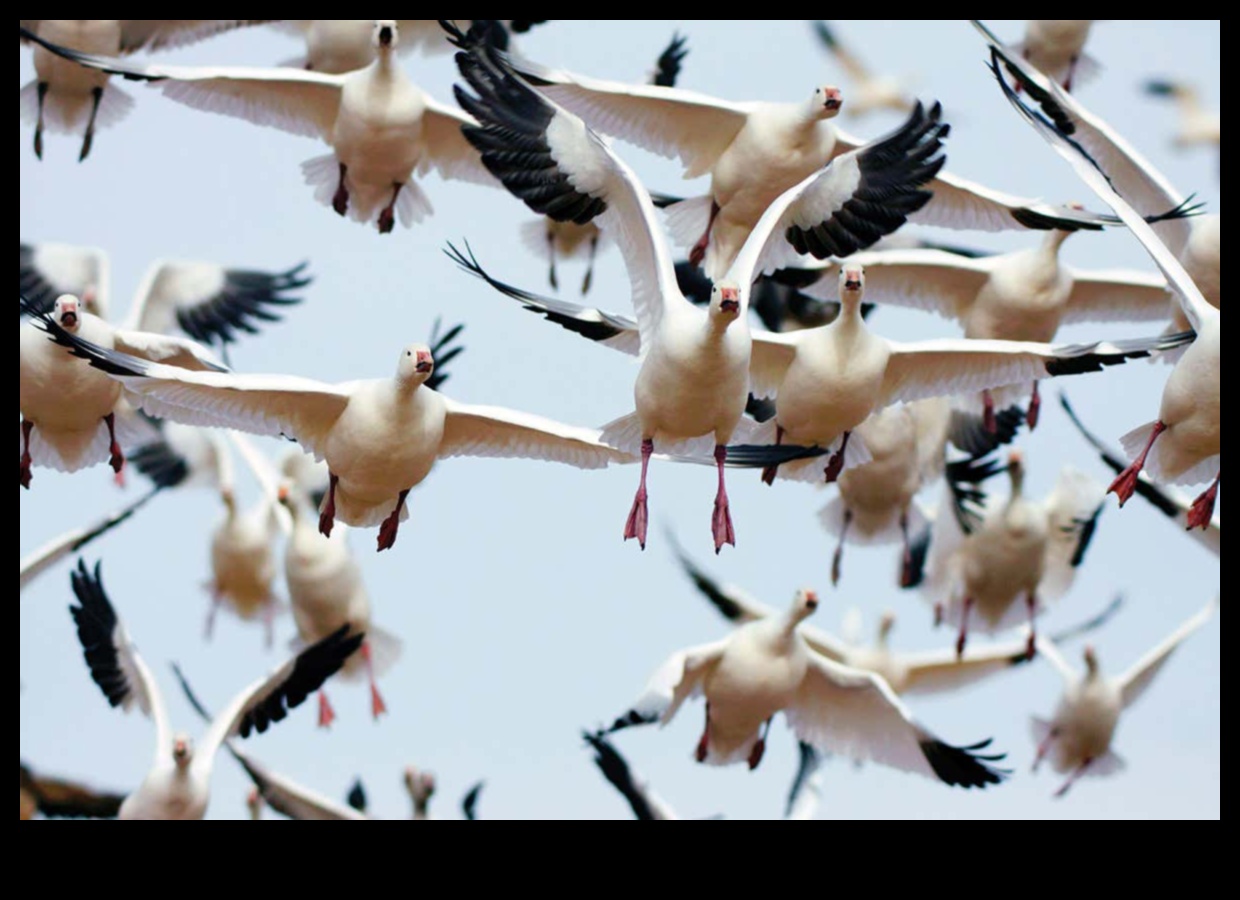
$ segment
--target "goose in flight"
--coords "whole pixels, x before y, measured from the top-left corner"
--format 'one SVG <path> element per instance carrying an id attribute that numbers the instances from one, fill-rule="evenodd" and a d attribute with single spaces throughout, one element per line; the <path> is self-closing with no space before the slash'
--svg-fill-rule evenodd
<path id="1" fill-rule="evenodd" d="M 111 126 L 127 114 L 134 103 L 129 95 L 109 83 L 108 75 L 69 63 L 45 47 L 44 41 L 90 54 L 113 57 L 143 50 L 159 50 L 189 44 L 232 29 L 259 24 L 270 20 L 19 20 L 22 32 L 20 40 L 24 46 L 34 41 L 33 58 L 36 78 L 22 87 L 19 94 L 20 115 L 23 121 L 34 126 L 34 152 L 40 160 L 43 154 L 43 134 L 45 130 L 69 133 L 83 128 L 83 139 L 78 162 L 89 156 L 96 128 Z"/>
<path id="2" fill-rule="evenodd" d="M 59 778 L 37 774 L 23 760 L 20 764 L 20 820 L 33 819 L 36 813 L 46 818 L 89 818 L 112 819 L 117 817 L 122 803 L 125 799 L 123 795 L 99 791 L 79 783 Z"/>
<path id="3" fill-rule="evenodd" d="M 824 21 L 816 20 L 813 25 L 814 32 L 822 45 L 848 76 L 850 81 L 848 101 L 843 110 L 845 115 L 860 118 L 876 111 L 885 110 L 906 115 L 915 102 L 898 79 L 892 76 L 876 75 L 839 37 L 834 28 Z"/>
<path id="4" fill-rule="evenodd" d="M 362 223 L 375 222 L 381 234 L 391 232 L 397 220 L 409 227 L 432 213 L 431 202 L 414 179 L 435 167 L 443 177 L 494 184 L 475 151 L 462 137 L 460 127 L 471 122 L 456 109 L 442 105 L 414 85 L 392 58 L 399 38 L 396 20 L 376 20 L 371 29 L 377 59 L 365 68 L 339 75 L 284 68 L 195 67 L 140 65 L 59 46 L 22 32 L 52 52 L 97 71 L 153 83 L 171 99 L 197 109 L 232 116 L 327 142 L 333 152 L 304 162 L 303 173 L 319 201 Z"/>
<path id="5" fill-rule="evenodd" d="M 1024 40 L 1016 46 L 1024 59 L 1051 78 L 1061 84 L 1065 92 L 1070 92 L 1074 84 L 1093 75 L 1099 68 L 1097 61 L 1084 52 L 1084 46 L 1088 39 L 1094 20 L 1027 20 Z"/>
<path id="6" fill-rule="evenodd" d="M 1102 673 L 1096 651 L 1089 645 L 1084 650 L 1085 673 L 1079 673 L 1065 660 L 1053 642 L 1040 637 L 1037 651 L 1048 659 L 1063 678 L 1065 689 L 1052 719 L 1032 718 L 1032 729 L 1037 748 L 1033 767 L 1035 772 L 1048 757 L 1056 772 L 1067 774 L 1068 778 L 1056 792 L 1055 797 L 1063 797 L 1081 776 L 1103 777 L 1121 771 L 1125 762 L 1110 748 L 1121 715 L 1145 693 L 1165 663 L 1182 642 L 1210 620 L 1217 605 L 1216 599 L 1187 620 L 1121 675 L 1109 677 Z"/>
<path id="7" fill-rule="evenodd" d="M 99 563 L 92 572 L 82 561 L 70 579 L 79 604 L 70 607 L 90 673 L 111 705 L 128 710 L 135 706 L 154 721 L 156 734 L 154 763 L 139 788 L 126 797 L 119 810 L 120 819 L 202 819 L 207 809 L 214 758 L 221 745 L 234 736 L 247 737 L 253 732 L 264 733 L 271 724 L 280 721 L 337 670 L 362 641 L 362 635 L 348 636 L 344 628 L 284 663 L 281 667 L 242 690 L 214 720 L 196 748 L 185 733 L 172 733 L 159 687 L 122 625 L 102 585 Z"/>
<path id="8" fill-rule="evenodd" d="M 817 609 L 818 599 L 812 591 L 798 589 L 788 612 L 742 625 L 722 640 L 677 651 L 658 668 L 640 699 L 610 729 L 670 721 L 686 699 L 703 694 L 706 702 L 706 725 L 695 752 L 696 761 L 717 765 L 746 761 L 752 770 L 761 762 L 771 720 L 781 709 L 798 739 L 822 751 L 874 762 L 931 777 L 953 786 L 982 788 L 1002 782 L 1007 772 L 990 765 L 1004 757 L 982 753 L 989 740 L 963 748 L 946 744 L 918 723 L 880 676 L 835 662 L 811 648 L 797 626 Z"/>
<path id="9" fill-rule="evenodd" d="M 1221 117 L 1219 112 L 1207 109 L 1195 87 L 1186 83 L 1163 79 L 1151 79 L 1143 87 L 1147 95 L 1171 100 L 1176 105 L 1179 121 L 1174 143 L 1177 148 L 1185 148 L 1202 145 L 1214 147 L 1221 158 Z"/>
<path id="10" fill-rule="evenodd" d="M 1194 501 L 1187 518 L 1188 528 L 1209 528 L 1221 478 L 1221 314 L 1217 296 L 1211 304 L 1208 291 L 1220 289 L 1219 220 L 1166 232 L 1167 223 L 1151 225 L 1142 218 L 1141 209 L 1125 198 L 1133 196 L 1141 207 L 1174 195 L 1173 189 L 1124 141 L 1087 113 L 1074 98 L 1009 52 L 991 33 L 974 21 L 991 46 L 991 69 L 1012 106 L 1072 167 L 1079 177 L 1120 216 L 1159 268 L 1176 295 L 1183 318 L 1197 335 L 1171 371 L 1162 395 L 1158 418 L 1125 434 L 1120 441 L 1132 462 L 1109 486 L 1122 505 L 1131 497 L 1143 468 L 1158 482 L 1177 484 L 1210 484 Z M 1008 82 L 1000 68 L 1000 62 L 1041 110 L 1030 108 Z M 1213 258 L 1213 266 L 1203 263 L 1203 245 L 1205 259 Z"/>

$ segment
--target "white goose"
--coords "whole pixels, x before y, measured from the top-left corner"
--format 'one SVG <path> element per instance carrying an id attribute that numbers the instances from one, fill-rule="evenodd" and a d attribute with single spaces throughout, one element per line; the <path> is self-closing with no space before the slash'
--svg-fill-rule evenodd
<path id="1" fill-rule="evenodd" d="M 1158 418 L 1127 433 L 1120 440 L 1132 462 L 1110 486 L 1122 505 L 1134 493 L 1140 472 L 1146 467 L 1157 482 L 1195 484 L 1210 481 L 1209 487 L 1195 499 L 1187 519 L 1188 528 L 1209 528 L 1221 476 L 1221 313 L 1217 301 L 1210 303 L 1209 290 L 1220 290 L 1220 219 L 1167 230 L 1174 222 L 1150 226 L 1126 196 L 1134 196 L 1143 207 L 1175 195 L 1160 175 L 1121 139 L 1103 127 L 1070 96 L 1043 75 L 1009 54 L 999 41 L 978 24 L 991 45 L 993 71 L 1010 102 L 1047 142 L 1071 165 L 1084 182 L 1118 214 L 1146 250 L 1176 292 L 1184 318 L 1198 336 L 1178 360 L 1164 388 Z M 1036 92 L 1036 97 L 1049 119 L 1027 106 L 999 71 L 999 58 L 1018 81 Z M 1213 258 L 1213 266 L 1202 263 Z"/>
<path id="2" fill-rule="evenodd" d="M 127 114 L 134 101 L 116 86 L 109 87 L 107 74 L 78 67 L 37 44 L 32 55 L 37 78 L 21 87 L 19 99 L 21 119 L 34 125 L 34 150 L 37 157 L 42 158 L 44 129 L 68 133 L 83 127 L 83 141 L 78 161 L 84 160 L 91 150 L 95 129 L 112 125 Z M 107 56 L 175 47 L 195 42 L 225 31 L 271 20 L 20 20 L 21 44 L 27 44 L 33 36 L 86 53 Z"/>
<path id="3" fill-rule="evenodd" d="M 135 705 L 156 724 L 155 757 L 151 768 L 140 787 L 126 797 L 119 810 L 120 819 L 202 819 L 207 809 L 214 758 L 221 746 L 232 736 L 248 737 L 252 731 L 263 732 L 274 722 L 278 722 L 333 674 L 362 640 L 361 636 L 348 637 L 343 629 L 291 659 L 269 675 L 253 683 L 237 695 L 214 720 L 196 749 L 184 733 L 172 734 L 160 689 L 125 631 L 102 586 L 98 563 L 92 574 L 82 561 L 72 576 L 72 587 L 80 605 L 70 607 L 91 675 L 111 704 L 127 711 Z"/>
<path id="4" fill-rule="evenodd" d="M 430 348 L 423 344 L 412 344 L 401 351 L 394 377 L 333 385 L 295 376 L 198 373 L 152 363 L 83 341 L 46 317 L 39 323 L 120 383 L 149 413 L 185 423 L 231 428 L 262 435 L 290 437 L 330 466 L 329 488 L 320 508 L 319 530 L 329 537 L 337 516 L 347 524 L 366 527 L 381 524 L 377 549 L 389 549 L 395 542 L 400 522 L 409 516 L 405 502 L 410 490 L 425 478 L 439 457 L 464 456 L 534 458 L 561 462 L 581 468 L 605 468 L 608 464 L 634 461 L 632 456 L 603 443 L 597 430 L 570 426 L 529 414 L 496 407 L 461 404 L 424 386 L 435 368 Z"/>
<path id="5" fill-rule="evenodd" d="M 968 788 L 1000 783 L 1006 773 L 989 765 L 1003 756 L 980 754 L 989 741 L 961 748 L 946 744 L 916 722 L 883 679 L 872 673 L 838 664 L 810 648 L 797 626 L 817 609 L 817 597 L 812 591 L 798 590 L 787 613 L 741 625 L 723 640 L 678 651 L 662 664 L 650 680 L 641 699 L 612 726 L 612 730 L 640 724 L 670 721 L 685 700 L 700 694 L 706 699 L 706 726 L 695 753 L 696 760 L 717 766 L 746 760 L 751 770 L 761 762 L 771 719 L 781 709 L 798 738 L 820 750 L 883 764 Z"/>
<path id="6" fill-rule="evenodd" d="M 364 673 L 369 682 L 372 717 L 376 719 L 387 710 L 377 686 L 376 677 L 390 669 L 401 653 L 401 640 L 372 624 L 369 598 L 360 569 L 349 547 L 346 528 L 338 525 L 327 538 L 319 532 L 319 520 L 303 475 L 299 478 L 296 471 L 309 457 L 296 452 L 285 459 L 282 472 L 289 478 L 280 485 L 279 499 L 292 518 L 292 526 L 284 556 L 284 573 L 300 645 L 310 645 L 346 625 L 352 633 L 366 633 L 366 639 L 341 671 L 344 679 L 356 679 Z M 336 716 L 324 690 L 319 693 L 319 726 L 328 728 Z"/>
<path id="7" fill-rule="evenodd" d="M 20 313 L 36 318 L 20 325 L 19 364 L 20 452 L 20 485 L 29 489 L 34 465 L 70 472 L 106 461 L 119 476 L 125 460 L 122 447 L 150 437 L 150 429 L 137 418 L 122 397 L 121 386 L 48 340 L 34 322 L 55 324 L 64 334 L 82 337 L 103 348 L 120 350 L 147 359 L 200 370 L 226 371 L 206 349 L 187 339 L 116 328 L 84 309 L 84 305 L 76 296 L 65 294 L 56 299 L 49 312 L 43 312 L 22 296 Z"/>
<path id="8" fill-rule="evenodd" d="M 883 679 L 895 694 L 902 696 L 938 694 L 958 690 L 1029 662 L 1025 640 L 995 643 L 980 649 L 970 649 L 961 657 L 952 650 L 939 649 L 915 652 L 898 652 L 889 647 L 889 638 L 898 620 L 893 613 L 887 611 L 881 618 L 874 643 L 867 645 L 847 633 L 858 629 L 845 627 L 846 639 L 808 623 L 800 625 L 800 633 L 812 651 L 843 665 L 873 673 Z M 679 561 L 692 582 L 717 611 L 735 625 L 779 617 L 780 613 L 735 585 L 723 584 L 705 572 L 678 549 Z M 1053 640 L 1062 642 L 1096 629 L 1106 622 L 1120 606 L 1118 598 L 1098 615 L 1052 636 Z"/>
<path id="9" fill-rule="evenodd" d="M 1158 79 L 1147 81 L 1143 88 L 1148 95 L 1169 98 L 1175 103 L 1180 120 L 1174 141 L 1175 147 L 1184 148 L 1203 145 L 1213 147 L 1221 154 L 1221 117 L 1219 112 L 1207 109 L 1201 99 L 1198 91 L 1193 85 L 1167 80 Z"/>
<path id="10" fill-rule="evenodd" d="M 1174 489 L 1160 485 L 1143 473 L 1139 473 L 1134 490 L 1155 508 L 1188 532 L 1194 539 L 1217 557 L 1221 555 L 1221 521 L 1217 515 L 1213 515 L 1205 529 L 1192 529 L 1187 526 L 1193 503 Z M 1084 425 L 1068 401 L 1066 395 L 1061 394 L 1061 404 L 1076 427 L 1086 439 L 1098 452 L 1104 463 L 1117 475 L 1127 469 L 1127 462 L 1123 456 L 1110 447 Z"/>
<path id="11" fill-rule="evenodd" d="M 310 284 L 312 279 L 304 273 L 306 262 L 280 273 L 227 267 L 211 262 L 160 260 L 150 264 L 140 283 L 121 327 L 130 330 L 165 334 L 177 330 L 204 344 L 218 343 L 223 351 L 242 334 L 257 334 L 261 323 L 280 321 L 279 308 L 302 302 L 289 294 Z M 49 310 L 57 296 L 66 293 L 78 296 L 89 312 L 107 320 L 113 318 L 109 258 L 102 249 L 54 243 L 20 244 L 20 292 L 40 310 Z"/>
<path id="12" fill-rule="evenodd" d="M 1043 601 L 1059 598 L 1067 591 L 1092 539 L 1105 495 L 1100 485 L 1073 467 L 1064 466 L 1053 492 L 1040 502 L 1024 497 L 1025 468 L 1022 453 L 1011 451 L 1007 468 L 1011 484 L 1010 496 L 999 502 L 985 497 L 979 518 L 976 513 L 957 514 L 949 491 L 933 525 L 924 595 L 934 606 L 936 624 L 946 622 L 959 628 L 956 653 L 963 656 L 970 629 L 992 634 L 1015 626 L 1025 616 L 1030 628 L 1026 651 L 1032 657 L 1035 645 L 1035 618 L 1043 609 Z"/>
<path id="13" fill-rule="evenodd" d="M 288 69 L 145 66 L 78 52 L 38 40 L 48 49 L 90 68 L 156 84 L 172 99 L 197 109 L 233 116 L 328 142 L 334 152 L 302 164 L 306 181 L 314 187 L 317 200 L 361 222 L 375 221 L 381 234 L 390 232 L 398 218 L 407 227 L 432 213 L 431 203 L 413 178 L 434 167 L 445 177 L 495 184 L 461 134 L 460 126 L 471 121 L 456 110 L 440 104 L 413 84 L 392 58 L 397 41 L 396 20 L 377 20 L 372 27 L 377 60 L 368 67 L 341 76 Z"/>
<path id="14" fill-rule="evenodd" d="M 671 206 L 668 223 L 677 242 L 692 248 L 690 261 L 704 264 L 709 277 L 720 278 L 734 262 L 751 231 L 777 197 L 836 157 L 863 147 L 865 141 L 843 133 L 831 122 L 846 102 L 835 86 L 818 86 L 800 103 L 736 103 L 681 89 L 606 81 L 543 67 L 523 59 L 513 59 L 514 66 L 550 98 L 600 132 L 624 140 L 666 157 L 678 156 L 686 167 L 686 179 L 711 174 L 711 193 Z M 941 171 L 927 186 L 934 198 L 910 217 L 911 221 L 956 228 L 979 228 L 992 231 L 1024 227 L 1101 227 L 1105 220 L 1098 216 L 992 190 Z"/>
<path id="15" fill-rule="evenodd" d="M 1179 644 L 1209 621 L 1217 605 L 1216 599 L 1183 623 L 1163 641 L 1147 653 L 1119 677 L 1107 677 L 1102 674 L 1094 648 L 1086 647 L 1084 653 L 1086 672 L 1082 675 L 1075 671 L 1061 655 L 1053 642 L 1039 638 L 1038 652 L 1049 660 L 1063 677 L 1066 689 L 1051 720 L 1032 718 L 1032 730 L 1037 749 L 1033 767 L 1035 771 L 1048 756 L 1055 771 L 1070 776 L 1053 796 L 1062 797 L 1081 776 L 1103 777 L 1121 771 L 1125 762 L 1110 749 L 1121 714 L 1141 697 Z"/>
<path id="16" fill-rule="evenodd" d="M 1100 65 L 1083 50 L 1095 20 L 1028 20 L 1024 40 L 1016 47 L 1030 64 L 1061 84 L 1065 91 L 1071 91 L 1074 83 L 1093 74 Z"/>
<path id="17" fill-rule="evenodd" d="M 648 515 L 645 473 L 657 444 L 663 452 L 693 452 L 698 448 L 673 450 L 683 442 L 712 437 L 719 476 L 711 527 L 716 550 L 735 541 L 723 473 L 728 445 L 741 418 L 750 388 L 750 334 L 745 314 L 750 286 L 756 274 L 792 252 L 788 242 L 799 243 L 798 251 L 842 240 L 848 253 L 895 228 L 928 198 L 918 187 L 940 167 L 938 106 L 928 113 L 919 106 L 903 128 L 817 172 L 781 195 L 766 213 L 725 277 L 714 285 L 709 306 L 704 311 L 687 301 L 678 288 L 671 254 L 660 232 L 649 195 L 632 171 L 581 120 L 551 103 L 513 74 L 502 56 L 477 35 L 454 32 L 454 39 L 464 50 L 456 60 L 477 97 L 457 86 L 457 99 L 481 124 L 464 129 L 466 137 L 481 150 L 483 161 L 511 192 L 538 212 L 579 222 L 597 217 L 603 230 L 616 240 L 625 259 L 637 318 L 637 342 L 624 345 L 643 359 L 634 388 L 636 412 L 605 427 L 603 439 L 623 450 L 642 454 L 642 478 L 623 533 L 645 547 Z M 454 256 L 466 268 L 486 278 L 476 261 Z"/>
<path id="18" fill-rule="evenodd" d="M 885 110 L 905 114 L 913 107 L 915 101 L 897 78 L 887 75 L 877 75 L 841 41 L 833 28 L 819 19 L 813 25 L 816 36 L 833 59 L 844 69 L 850 80 L 849 98 L 843 113 L 849 116 L 860 118 L 872 112 Z"/>
<path id="19" fill-rule="evenodd" d="M 1008 253 L 974 258 L 932 249 L 885 250 L 855 254 L 846 261 L 865 268 L 867 301 L 922 309 L 958 321 L 968 338 L 1052 342 L 1061 325 L 1087 321 L 1164 321 L 1174 305 L 1163 276 L 1132 270 L 1078 270 L 1059 262 L 1059 249 L 1072 231 L 1048 230 L 1038 247 Z M 832 273 L 844 263 L 829 262 L 823 266 L 824 278 L 801 289 L 812 297 L 835 300 Z M 987 429 L 994 431 L 996 400 L 986 391 L 982 402 Z M 1027 418 L 1031 428 L 1036 426 L 1041 402 L 1035 381 Z"/>

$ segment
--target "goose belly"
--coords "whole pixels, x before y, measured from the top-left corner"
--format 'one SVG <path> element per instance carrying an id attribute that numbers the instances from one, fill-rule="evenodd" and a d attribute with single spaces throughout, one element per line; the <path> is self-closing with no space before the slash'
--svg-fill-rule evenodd
<path id="1" fill-rule="evenodd" d="M 1056 717 L 1055 724 L 1059 732 L 1055 748 L 1055 766 L 1057 771 L 1065 772 L 1075 768 L 1087 759 L 1097 759 L 1109 751 L 1118 720 L 1120 708 L 1119 697 L 1102 682 L 1093 686 L 1083 685 L 1061 705 Z"/>
<path id="2" fill-rule="evenodd" d="M 24 326 L 21 333 L 19 392 L 19 407 L 22 414 L 42 428 L 70 431 L 94 431 L 100 419 L 112 412 L 121 394 L 121 385 L 84 363 L 66 357 L 63 351 L 29 326 Z"/>
<path id="3" fill-rule="evenodd" d="M 1050 342 L 1058 330 L 1072 287 L 1071 279 L 1066 277 L 1035 278 L 1033 272 L 998 273 L 980 290 L 964 321 L 966 336 L 970 338 Z"/>
<path id="4" fill-rule="evenodd" d="M 421 414 L 424 403 L 415 410 L 403 410 L 387 404 L 350 403 L 333 428 L 325 443 L 324 454 L 332 473 L 338 477 L 337 493 L 346 495 L 361 504 L 375 505 L 392 501 L 400 491 L 411 488 L 421 482 L 432 468 L 443 436 L 443 420 Z"/>
<path id="5" fill-rule="evenodd" d="M 120 48 L 120 20 L 42 20 L 38 30 L 39 36 L 53 43 L 91 54 L 112 57 L 118 56 Z M 63 100 L 76 93 L 84 104 L 92 89 L 106 85 L 109 76 L 104 72 L 84 66 L 54 54 L 36 44 L 33 54 L 33 61 L 39 81 L 53 84 L 56 92 Z"/>
<path id="6" fill-rule="evenodd" d="M 150 773 L 136 792 L 131 794 L 122 802 L 118 815 L 120 820 L 201 820 L 207 811 L 208 792 L 195 790 L 189 775 L 179 776 L 172 772 L 162 772 Z"/>
<path id="7" fill-rule="evenodd" d="M 1044 572 L 1047 534 L 1044 528 L 1000 528 L 985 528 L 971 537 L 963 569 L 965 596 L 973 599 L 978 615 L 992 624 L 999 622 L 1013 602 L 1036 590 Z"/>
<path id="8" fill-rule="evenodd" d="M 216 534 L 211 546 L 211 561 L 215 590 L 227 598 L 235 611 L 243 618 L 252 618 L 266 609 L 273 599 L 272 586 L 276 576 L 275 555 L 266 533 L 247 533 L 246 529 L 226 528 Z"/>
<path id="9" fill-rule="evenodd" d="M 747 397 L 748 378 L 746 341 L 729 337 L 717 348 L 691 346 L 673 347 L 656 344 L 639 372 L 634 391 L 636 408 L 645 433 L 672 439 L 690 438 L 717 432 L 726 441 L 742 415 Z"/>
<path id="10" fill-rule="evenodd" d="M 803 353 L 799 351 L 788 371 L 777 398 L 777 422 L 787 433 L 787 440 L 828 446 L 845 431 L 855 429 L 870 415 L 880 396 L 883 369 L 867 372 L 865 367 L 831 364 L 803 359 Z"/>
<path id="11" fill-rule="evenodd" d="M 344 86 L 332 141 L 339 161 L 346 165 L 349 185 L 355 190 L 370 187 L 390 194 L 391 185 L 408 181 L 422 154 L 422 117 L 424 106 L 419 96 L 407 84 L 368 88 L 362 83 L 349 83 Z"/>

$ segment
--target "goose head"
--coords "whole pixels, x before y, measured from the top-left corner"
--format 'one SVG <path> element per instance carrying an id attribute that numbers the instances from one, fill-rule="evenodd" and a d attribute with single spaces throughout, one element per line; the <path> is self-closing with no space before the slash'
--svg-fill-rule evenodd
<path id="1" fill-rule="evenodd" d="M 719 320 L 726 325 L 738 318 L 742 311 L 741 288 L 734 282 L 727 279 L 713 285 L 708 310 L 711 318 Z"/>
<path id="2" fill-rule="evenodd" d="M 839 288 L 838 293 L 841 306 L 841 313 L 855 314 L 859 308 L 864 291 L 865 279 L 863 266 L 852 264 L 841 265 L 839 273 Z"/>
<path id="3" fill-rule="evenodd" d="M 430 773 L 420 771 L 415 767 L 409 766 L 405 768 L 404 778 L 405 786 L 413 802 L 415 809 L 415 815 L 425 816 L 429 801 L 435 790 L 436 786 L 434 775 Z"/>
<path id="4" fill-rule="evenodd" d="M 398 35 L 397 20 L 375 20 L 373 35 L 373 43 L 376 49 L 382 51 L 389 51 L 396 47 Z"/>
<path id="5" fill-rule="evenodd" d="M 80 328 L 83 305 L 78 298 L 70 294 L 61 294 L 55 302 L 52 315 L 56 322 L 65 330 L 76 335 Z"/>
<path id="6" fill-rule="evenodd" d="M 173 736 L 172 755 L 175 763 L 178 769 L 183 771 L 188 768 L 192 761 L 193 751 L 192 741 L 184 732 L 178 732 Z"/>
<path id="7" fill-rule="evenodd" d="M 817 610 L 819 599 L 815 591 L 809 589 L 801 588 L 796 591 L 788 615 L 789 623 L 794 626 L 809 617 Z"/>
<path id="8" fill-rule="evenodd" d="M 842 93 L 838 87 L 831 85 L 817 86 L 809 104 L 810 118 L 823 120 L 832 118 L 839 114 L 843 104 Z"/>
<path id="9" fill-rule="evenodd" d="M 1025 467 L 1023 461 L 1023 453 L 1018 450 L 1012 450 L 1008 456 L 1007 470 L 1011 486 L 1011 495 L 1015 497 L 1020 495 L 1022 491 L 1025 477 Z"/>
<path id="10" fill-rule="evenodd" d="M 396 379 L 399 383 L 409 385 L 421 385 L 430 377 L 434 369 L 434 361 L 430 348 L 425 344 L 411 344 L 402 350 L 398 366 Z"/>

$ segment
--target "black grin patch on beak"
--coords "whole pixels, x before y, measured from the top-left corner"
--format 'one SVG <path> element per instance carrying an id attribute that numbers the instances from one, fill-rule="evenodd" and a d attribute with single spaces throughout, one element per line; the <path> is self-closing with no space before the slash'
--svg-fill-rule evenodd
<path id="1" fill-rule="evenodd" d="M 393 34 L 392 29 L 384 27 L 380 31 L 380 36 L 379 34 L 380 43 L 384 46 L 390 46 L 393 38 Z"/>
<path id="2" fill-rule="evenodd" d="M 75 326 L 78 320 L 78 316 L 77 313 L 71 312 L 66 312 L 61 317 L 61 326 L 67 328 L 71 328 Z"/>
<path id="3" fill-rule="evenodd" d="M 430 372 L 433 367 L 433 363 L 426 361 L 419 361 L 416 365 L 416 372 L 421 373 Z"/>
<path id="4" fill-rule="evenodd" d="M 725 312 L 739 312 L 739 301 L 735 300 L 722 300 L 720 306 L 721 310 Z"/>
<path id="5" fill-rule="evenodd" d="M 824 103 L 825 109 L 838 110 L 841 106 L 841 100 L 834 98 L 828 98 Z"/>

